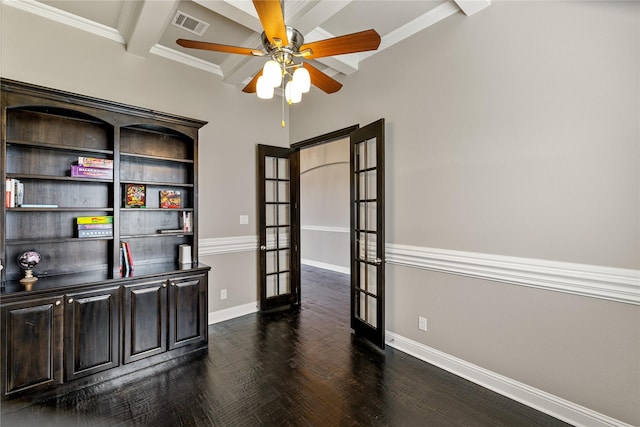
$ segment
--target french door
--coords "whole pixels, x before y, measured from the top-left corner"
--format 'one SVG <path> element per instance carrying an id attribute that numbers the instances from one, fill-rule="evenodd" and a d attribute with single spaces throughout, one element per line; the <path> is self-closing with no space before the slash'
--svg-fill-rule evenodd
<path id="1" fill-rule="evenodd" d="M 385 313 L 385 276 L 384 189 L 384 118 L 361 128 L 348 128 L 295 144 L 290 149 L 258 145 L 258 184 L 260 260 L 259 269 L 260 295 L 260 310 L 265 311 L 300 305 L 300 216 L 299 212 L 300 186 L 299 149 L 349 136 L 351 148 L 350 173 L 351 297 L 351 327 L 355 333 L 384 349 Z"/>
<path id="2" fill-rule="evenodd" d="M 300 225 L 298 205 L 299 183 L 299 151 L 286 148 L 258 145 L 258 163 L 259 245 L 260 311 L 267 311 L 300 305 L 300 257 L 298 246 Z"/>
<path id="3" fill-rule="evenodd" d="M 352 132 L 350 137 L 351 193 L 351 252 L 351 327 L 357 335 L 362 336 L 381 348 L 384 348 L 385 316 L 385 226 L 384 208 L 385 204 L 384 167 L 384 118 Z"/>

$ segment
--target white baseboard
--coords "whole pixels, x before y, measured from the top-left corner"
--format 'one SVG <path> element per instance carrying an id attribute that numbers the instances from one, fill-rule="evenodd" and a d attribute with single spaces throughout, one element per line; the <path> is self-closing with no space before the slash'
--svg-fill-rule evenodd
<path id="1" fill-rule="evenodd" d="M 328 270 L 333 271 L 340 273 L 346 274 L 350 274 L 350 267 L 344 267 L 332 264 L 325 263 L 306 259 L 301 259 L 301 264 L 307 265 Z"/>
<path id="2" fill-rule="evenodd" d="M 498 393 L 549 415 L 578 427 L 633 427 L 628 424 L 571 402 L 475 365 L 389 331 L 386 331 L 386 344 L 401 351 Z"/>
<path id="3" fill-rule="evenodd" d="M 249 314 L 258 312 L 258 301 L 249 303 L 242 305 L 229 308 L 208 313 L 208 323 L 209 325 L 221 322 Z"/>

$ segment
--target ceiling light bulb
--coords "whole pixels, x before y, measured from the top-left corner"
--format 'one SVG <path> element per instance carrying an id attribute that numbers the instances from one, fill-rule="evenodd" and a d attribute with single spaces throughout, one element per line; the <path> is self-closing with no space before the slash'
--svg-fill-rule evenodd
<path id="1" fill-rule="evenodd" d="M 290 104 L 294 103 L 298 103 L 300 102 L 302 98 L 302 94 L 297 88 L 295 84 L 291 81 L 287 82 L 287 83 L 285 87 L 285 97 L 286 101 Z"/>
<path id="2" fill-rule="evenodd" d="M 294 84 L 297 86 L 300 93 L 305 93 L 309 92 L 311 84 L 310 75 L 307 69 L 302 66 L 295 70 L 293 77 Z"/>
<path id="3" fill-rule="evenodd" d="M 257 81 L 256 88 L 256 92 L 258 97 L 262 99 L 269 99 L 273 98 L 274 94 L 274 87 L 269 84 L 266 80 L 264 76 L 260 76 Z"/>
<path id="4" fill-rule="evenodd" d="M 273 60 L 268 60 L 265 64 L 263 68 L 263 72 L 262 76 L 266 79 L 267 83 L 271 85 L 272 87 L 276 87 L 280 85 L 282 81 L 282 70 L 279 63 Z"/>

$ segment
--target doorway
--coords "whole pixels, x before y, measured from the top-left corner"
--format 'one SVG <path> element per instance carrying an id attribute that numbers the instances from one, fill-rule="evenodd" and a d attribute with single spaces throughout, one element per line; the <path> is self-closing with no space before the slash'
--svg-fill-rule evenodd
<path id="1" fill-rule="evenodd" d="M 350 154 L 348 137 L 337 140 L 300 149 L 300 229 L 301 264 L 350 275 L 350 245 L 349 224 L 350 218 L 349 205 L 350 191 L 349 158 Z"/>
<path id="2" fill-rule="evenodd" d="M 259 266 L 260 310 L 265 311 L 300 306 L 301 265 L 300 242 L 301 229 L 300 212 L 300 151 L 311 146 L 326 144 L 349 136 L 349 265 L 351 288 L 351 327 L 357 335 L 384 349 L 385 263 L 385 167 L 384 118 L 361 128 L 357 125 L 294 144 L 289 148 L 258 145 L 258 203 L 260 259 Z M 343 163 L 339 158 L 334 164 Z M 317 152 L 327 154 L 326 149 Z"/>

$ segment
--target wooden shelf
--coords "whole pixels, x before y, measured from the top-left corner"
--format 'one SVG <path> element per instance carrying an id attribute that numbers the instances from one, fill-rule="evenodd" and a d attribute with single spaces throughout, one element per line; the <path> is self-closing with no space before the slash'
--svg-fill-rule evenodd
<path id="1" fill-rule="evenodd" d="M 88 148 L 83 148 L 75 146 L 64 145 L 60 144 L 53 144 L 45 142 L 9 139 L 7 142 L 7 146 L 15 145 L 36 148 L 46 150 L 66 151 L 70 152 L 85 153 L 98 154 L 113 155 L 113 150 L 94 149 Z"/>
<path id="2" fill-rule="evenodd" d="M 166 157 L 139 154 L 129 153 L 120 153 L 121 157 L 125 157 L 141 159 L 156 161 L 163 162 L 170 162 L 181 163 L 192 164 L 195 162 L 191 159 L 178 159 Z"/>
<path id="3" fill-rule="evenodd" d="M 113 179 L 91 178 L 84 178 L 65 176 L 61 176 L 41 175 L 31 174 L 9 173 L 5 177 L 18 179 L 23 180 L 38 180 L 61 181 L 77 182 L 90 183 L 113 183 Z"/>

